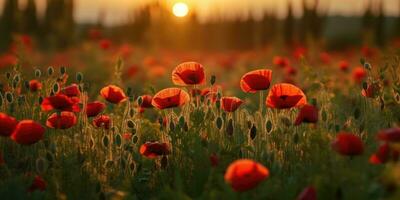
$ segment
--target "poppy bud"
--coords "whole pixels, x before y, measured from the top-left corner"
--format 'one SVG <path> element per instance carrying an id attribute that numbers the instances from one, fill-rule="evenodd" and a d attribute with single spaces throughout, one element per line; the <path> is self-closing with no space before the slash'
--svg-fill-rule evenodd
<path id="1" fill-rule="evenodd" d="M 134 117 L 135 112 L 134 109 L 130 109 L 129 111 L 129 115 L 130 117 Z"/>
<path id="2" fill-rule="evenodd" d="M 44 174 L 47 168 L 47 164 L 46 160 L 42 158 L 38 158 L 36 161 L 36 169 L 39 174 Z"/>
<path id="3" fill-rule="evenodd" d="M 184 127 L 185 123 L 185 119 L 184 116 L 181 116 L 179 119 L 179 123 L 180 127 Z"/>
<path id="4" fill-rule="evenodd" d="M 253 141 L 255 139 L 257 132 L 256 126 L 254 125 L 253 125 L 250 130 L 250 137 Z"/>
<path id="5" fill-rule="evenodd" d="M 252 123 L 249 119 L 247 122 L 247 128 L 250 129 L 251 129 L 253 124 Z"/>
<path id="6" fill-rule="evenodd" d="M 38 101 L 39 104 L 42 104 L 43 100 L 44 100 L 42 96 L 39 96 Z"/>
<path id="7" fill-rule="evenodd" d="M 131 96 L 132 94 L 132 88 L 131 87 L 127 87 L 126 94 L 127 92 L 127 96 Z"/>
<path id="8" fill-rule="evenodd" d="M 12 103 L 13 101 L 13 96 L 10 92 L 6 92 L 6 101 L 7 99 L 8 103 Z"/>
<path id="9" fill-rule="evenodd" d="M 6 78 L 9 79 L 10 79 L 11 75 L 11 73 L 9 72 L 6 73 Z"/>
<path id="10" fill-rule="evenodd" d="M 314 106 L 317 106 L 317 99 L 315 98 L 313 98 L 310 100 L 310 104 Z"/>
<path id="11" fill-rule="evenodd" d="M 78 82 L 82 82 L 83 78 L 83 74 L 80 72 L 79 71 L 76 75 L 76 79 Z"/>
<path id="12" fill-rule="evenodd" d="M 266 123 L 266 129 L 269 134 L 272 130 L 272 123 L 269 119 Z"/>
<path id="13" fill-rule="evenodd" d="M 58 83 L 55 83 L 53 86 L 53 92 L 56 93 L 59 91 L 59 87 Z"/>
<path id="14" fill-rule="evenodd" d="M 216 81 L 216 76 L 214 75 L 212 75 L 210 81 L 211 85 L 214 85 Z"/>
<path id="15" fill-rule="evenodd" d="M 221 117 L 218 117 L 216 120 L 216 124 L 218 129 L 221 129 L 222 127 L 223 121 Z"/>
<path id="16" fill-rule="evenodd" d="M 363 65 L 365 69 L 370 70 L 372 69 L 372 67 L 370 63 L 366 63 Z"/>
<path id="17" fill-rule="evenodd" d="M 47 72 L 50 77 L 54 72 L 54 69 L 51 65 L 49 68 L 48 66 Z"/>
<path id="18" fill-rule="evenodd" d="M 169 125 L 170 130 L 173 131 L 175 130 L 175 125 L 171 119 L 171 121 Z"/>
<path id="19" fill-rule="evenodd" d="M 41 75 L 41 70 L 40 69 L 36 69 L 35 72 L 35 77 L 39 78 Z"/>
<path id="20" fill-rule="evenodd" d="M 62 74 L 63 76 L 66 72 L 66 67 L 64 66 L 63 65 L 60 69 L 61 76 Z"/>
<path id="21" fill-rule="evenodd" d="M 138 140 L 138 138 L 139 137 L 135 136 L 133 137 L 132 138 L 132 143 L 136 144 Z"/>
<path id="22" fill-rule="evenodd" d="M 117 146 L 120 147 L 121 147 L 122 142 L 122 138 L 120 134 L 116 134 L 115 137 L 115 141 L 114 141 Z"/>
<path id="23" fill-rule="evenodd" d="M 218 102 L 217 100 L 215 104 L 217 109 L 220 109 L 221 104 L 219 99 Z"/>
<path id="24" fill-rule="evenodd" d="M 127 126 L 132 129 L 135 128 L 135 125 L 133 121 L 132 120 L 128 120 L 127 122 Z"/>
<path id="25" fill-rule="evenodd" d="M 14 82 L 19 83 L 20 79 L 20 76 L 19 75 L 15 75 L 13 79 Z"/>
<path id="26" fill-rule="evenodd" d="M 226 133 L 230 136 L 232 136 L 234 132 L 233 120 L 231 119 L 229 119 L 226 129 Z"/>
<path id="27" fill-rule="evenodd" d="M 362 84 L 362 88 L 365 90 L 367 90 L 368 86 L 368 83 L 364 81 Z"/>
<path id="28" fill-rule="evenodd" d="M 140 96 L 137 100 L 139 106 L 142 106 L 143 100 L 144 99 Z"/>
<path id="29" fill-rule="evenodd" d="M 366 61 L 365 58 L 360 58 L 360 64 L 363 65 L 364 65 Z"/>
<path id="30" fill-rule="evenodd" d="M 24 81 L 24 87 L 29 90 L 30 88 L 30 86 L 29 81 Z"/>
<path id="31" fill-rule="evenodd" d="M 102 139 L 102 142 L 103 146 L 107 148 L 109 144 L 109 140 L 108 136 L 104 136 Z"/>
<path id="32" fill-rule="evenodd" d="M 164 169 L 166 168 L 168 164 L 168 160 L 166 156 L 163 156 L 161 160 L 161 168 Z"/>
<path id="33" fill-rule="evenodd" d="M 24 95 L 20 95 L 18 98 L 18 105 L 21 105 L 26 102 L 26 99 Z"/>

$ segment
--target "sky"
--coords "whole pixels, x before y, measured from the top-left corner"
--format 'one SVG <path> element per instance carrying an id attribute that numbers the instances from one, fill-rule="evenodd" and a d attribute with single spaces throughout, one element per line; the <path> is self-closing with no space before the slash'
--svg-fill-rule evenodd
<path id="1" fill-rule="evenodd" d="M 260 17 L 265 10 L 273 11 L 277 15 L 282 18 L 286 17 L 288 1 L 293 3 L 294 13 L 297 16 L 301 16 L 301 2 L 304 0 L 162 0 L 170 7 L 177 2 L 183 2 L 189 5 L 190 10 L 195 10 L 200 19 L 204 21 L 216 16 L 216 12 L 220 16 L 227 18 L 238 15 L 245 16 L 251 15 L 256 18 Z M 155 0 L 75 0 L 76 7 L 75 18 L 78 22 L 86 23 L 87 22 L 96 22 L 100 13 L 105 14 L 105 23 L 110 25 L 124 23 L 135 10 L 141 6 Z M 319 0 L 322 8 L 332 15 L 358 15 L 364 12 L 366 3 L 370 0 Z M 400 0 L 384 0 L 384 10 L 387 15 L 396 16 L 400 13 Z M 36 0 L 39 6 L 39 13 L 42 13 L 46 0 Z M 0 8 L 3 7 L 4 0 L 0 0 Z M 23 7 L 25 0 L 20 0 Z M 371 0 L 375 2 L 380 0 Z"/>

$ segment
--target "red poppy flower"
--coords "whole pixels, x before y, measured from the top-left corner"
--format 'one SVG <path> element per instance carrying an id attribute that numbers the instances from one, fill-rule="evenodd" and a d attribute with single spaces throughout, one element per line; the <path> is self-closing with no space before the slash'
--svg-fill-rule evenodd
<path id="1" fill-rule="evenodd" d="M 375 56 L 376 54 L 376 49 L 366 46 L 364 46 L 361 48 L 361 52 L 363 56 L 367 58 L 371 58 Z"/>
<path id="2" fill-rule="evenodd" d="M 31 92 L 35 92 L 42 89 L 42 83 L 40 81 L 36 80 L 32 80 L 30 81 L 29 82 L 29 88 Z"/>
<path id="3" fill-rule="evenodd" d="M 297 73 L 297 69 L 291 66 L 286 66 L 285 69 L 285 75 L 288 76 L 295 76 Z"/>
<path id="4" fill-rule="evenodd" d="M 126 96 L 124 92 L 120 87 L 114 85 L 110 85 L 101 89 L 100 93 L 102 97 L 106 99 L 109 102 L 115 104 L 117 104 L 125 101 L 127 97 Z"/>
<path id="5" fill-rule="evenodd" d="M 229 112 L 233 112 L 238 109 L 238 108 L 243 102 L 242 100 L 236 97 L 222 97 L 221 100 L 221 107 L 224 111 Z"/>
<path id="6" fill-rule="evenodd" d="M 87 117 L 93 117 L 98 115 L 99 114 L 105 109 L 106 105 L 104 103 L 97 101 L 93 101 L 95 102 L 88 103 L 86 107 L 86 113 Z"/>
<path id="7" fill-rule="evenodd" d="M 226 182 L 230 184 L 233 189 L 240 192 L 246 191 L 254 188 L 260 183 L 266 179 L 269 175 L 269 170 L 261 164 L 249 159 L 241 159 L 235 161 L 229 165 L 225 174 L 224 178 Z"/>
<path id="8" fill-rule="evenodd" d="M 105 115 L 100 115 L 94 119 L 93 122 L 93 126 L 97 127 L 98 128 L 104 127 L 102 128 L 106 129 L 109 129 L 111 125 L 111 120 L 109 116 Z"/>
<path id="9" fill-rule="evenodd" d="M 364 150 L 364 146 L 362 140 L 357 136 L 353 134 L 344 132 L 340 132 L 342 133 L 337 134 L 336 138 L 331 144 L 333 150 L 342 155 L 349 156 L 361 155 L 362 154 Z"/>
<path id="10" fill-rule="evenodd" d="M 39 176 L 35 176 L 31 185 L 28 189 L 28 192 L 32 192 L 36 190 L 45 191 L 47 186 L 47 184 L 43 178 Z"/>
<path id="11" fill-rule="evenodd" d="M 12 140 L 19 144 L 28 145 L 33 144 L 37 142 L 42 139 L 44 135 L 45 129 L 43 126 L 38 123 L 37 123 L 32 120 L 21 120 L 17 125 L 14 131 L 11 136 L 10 136 Z"/>
<path id="12" fill-rule="evenodd" d="M 272 71 L 267 69 L 259 69 L 261 70 L 257 70 L 251 71 L 242 76 L 240 83 L 241 90 L 247 93 L 254 93 L 260 90 L 267 90 L 270 86 L 271 81 L 272 77 Z"/>
<path id="13" fill-rule="evenodd" d="M 122 133 L 122 138 L 126 140 L 130 140 L 132 137 L 132 133 L 124 133 L 123 135 Z"/>
<path id="14" fill-rule="evenodd" d="M 142 95 L 141 97 L 142 101 L 140 107 L 145 108 L 151 108 L 153 107 L 152 102 L 153 97 L 149 95 Z"/>
<path id="15" fill-rule="evenodd" d="M 203 66 L 201 64 L 194 62 L 186 62 L 179 65 L 173 70 L 172 75 L 172 80 L 175 85 L 183 86 L 204 84 L 206 80 Z"/>
<path id="16" fill-rule="evenodd" d="M 320 53 L 320 59 L 322 63 L 326 64 L 330 64 L 332 59 L 331 58 L 330 54 L 327 52 L 324 52 Z"/>
<path id="17" fill-rule="evenodd" d="M 106 39 L 103 39 L 99 41 L 100 48 L 104 50 L 107 50 L 111 48 L 112 42 L 110 40 Z"/>
<path id="18" fill-rule="evenodd" d="M 285 109 L 289 108 L 302 106 L 306 104 L 307 100 L 305 95 L 302 90 L 295 86 L 291 84 L 285 83 L 280 83 L 282 84 L 277 84 L 273 86 L 269 92 L 269 93 L 266 100 L 266 104 L 268 107 L 281 109 Z"/>
<path id="19" fill-rule="evenodd" d="M 156 158 L 156 157 L 169 154 L 169 148 L 167 144 L 168 143 L 152 142 L 146 142 L 145 144 L 141 145 L 140 150 L 140 154 L 148 158 Z"/>
<path id="20" fill-rule="evenodd" d="M 396 150 L 391 148 L 388 143 L 384 143 L 380 145 L 376 153 L 375 153 L 370 157 L 369 162 L 372 164 L 382 164 L 387 162 L 392 159 L 393 161 L 397 161 L 399 157 L 400 153 L 399 155 L 400 152 Z"/>
<path id="21" fill-rule="evenodd" d="M 275 56 L 273 59 L 273 64 L 277 66 L 282 67 L 282 68 L 288 66 L 290 63 L 288 59 L 288 58 L 283 57 L 279 56 Z"/>
<path id="22" fill-rule="evenodd" d="M 51 128 L 60 129 L 67 129 L 73 127 L 77 122 L 77 118 L 73 112 L 64 111 L 59 114 L 58 113 L 54 113 L 49 117 L 48 118 L 46 122 L 46 126 Z"/>
<path id="23" fill-rule="evenodd" d="M 396 128 L 398 127 L 394 128 L 384 129 L 378 132 L 377 137 L 379 140 L 389 142 L 400 142 L 400 128 Z"/>
<path id="24" fill-rule="evenodd" d="M 4 113 L 0 113 L 0 136 L 2 136 L 6 137 L 10 136 L 13 132 L 18 123 L 18 121 L 14 118 Z"/>
<path id="25" fill-rule="evenodd" d="M 295 125 L 299 125 L 302 123 L 317 123 L 318 119 L 318 110 L 315 106 L 307 104 L 301 108 L 299 113 L 295 121 Z"/>
<path id="26" fill-rule="evenodd" d="M 72 84 L 69 86 L 65 87 L 61 89 L 60 93 L 65 95 L 69 97 L 79 97 L 80 93 L 79 86 L 76 84 Z"/>
<path id="27" fill-rule="evenodd" d="M 209 155 L 211 156 L 209 157 L 210 161 L 212 167 L 217 167 L 219 163 L 219 159 L 217 155 L 213 153 L 214 154 Z"/>
<path id="28" fill-rule="evenodd" d="M 159 109 L 163 109 L 177 107 L 181 106 L 185 104 L 190 101 L 190 98 L 188 93 L 181 89 L 177 88 L 168 88 L 160 91 L 157 94 L 153 96 L 152 103 L 153 106 Z"/>
<path id="29" fill-rule="evenodd" d="M 359 67 L 354 68 L 352 73 L 353 77 L 353 78 L 357 83 L 361 83 L 367 76 L 367 74 L 366 70 L 362 67 L 361 66 Z"/>
<path id="30" fill-rule="evenodd" d="M 348 70 L 350 66 L 349 62 L 345 60 L 343 60 L 339 62 L 339 67 L 341 71 L 348 71 Z"/>
<path id="31" fill-rule="evenodd" d="M 308 50 L 306 50 L 308 49 L 302 46 L 299 46 L 295 48 L 293 52 L 294 59 L 295 57 L 298 60 L 302 57 L 306 56 Z"/>
<path id="32" fill-rule="evenodd" d="M 363 96 L 369 98 L 375 98 L 379 90 L 379 85 L 375 84 L 368 84 L 367 89 L 362 89 L 361 93 L 362 95 Z"/>
<path id="33" fill-rule="evenodd" d="M 61 111 L 66 111 L 79 112 L 80 110 L 80 108 L 78 104 L 79 103 L 79 99 L 75 98 L 71 98 L 63 94 L 55 94 L 57 95 L 50 96 L 45 98 L 42 103 L 41 106 L 42 110 L 45 111 L 50 111 L 55 109 Z"/>
<path id="34" fill-rule="evenodd" d="M 317 194 L 315 188 L 311 186 L 307 187 L 298 195 L 300 196 L 297 196 L 296 200 L 317 200 Z"/>
<path id="35" fill-rule="evenodd" d="M 94 28 L 93 28 L 88 31 L 88 35 L 90 39 L 95 40 L 100 39 L 102 35 L 101 30 Z"/>

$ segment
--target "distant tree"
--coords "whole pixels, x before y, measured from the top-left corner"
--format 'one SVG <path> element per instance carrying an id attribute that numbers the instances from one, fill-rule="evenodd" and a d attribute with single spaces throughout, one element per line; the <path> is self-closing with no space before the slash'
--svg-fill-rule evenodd
<path id="1" fill-rule="evenodd" d="M 23 26 L 22 28 L 24 33 L 31 34 L 36 34 L 38 30 L 38 24 L 37 11 L 36 4 L 34 0 L 28 0 L 27 6 L 26 7 L 22 12 L 22 22 Z"/>
<path id="2" fill-rule="evenodd" d="M 386 41 L 385 32 L 385 16 L 383 8 L 383 2 L 384 1 L 380 0 L 378 6 L 378 12 L 379 12 L 376 18 L 376 21 L 374 31 L 375 31 L 374 36 L 376 45 L 383 47 L 384 46 Z"/>
<path id="3" fill-rule="evenodd" d="M 0 42 L 0 46 L 1 50 L 4 50 L 8 48 L 10 43 L 12 42 L 12 34 L 17 31 L 19 26 L 18 23 L 18 0 L 5 0 L 3 11 L 0 21 L 0 37 L 1 35 Z"/>
<path id="4" fill-rule="evenodd" d="M 293 45 L 294 43 L 294 18 L 292 6 L 291 0 L 288 4 L 287 11 L 288 12 L 286 18 L 284 22 L 284 28 L 283 32 L 284 36 L 284 40 L 287 45 Z"/>
<path id="5" fill-rule="evenodd" d="M 74 0 L 47 0 L 47 4 L 45 12 L 44 22 L 41 29 L 41 30 L 45 31 L 42 34 L 47 37 L 44 37 L 46 43 L 48 47 L 64 48 L 71 44 L 73 40 L 75 34 L 74 29 L 75 24 L 73 16 L 74 4 Z"/>

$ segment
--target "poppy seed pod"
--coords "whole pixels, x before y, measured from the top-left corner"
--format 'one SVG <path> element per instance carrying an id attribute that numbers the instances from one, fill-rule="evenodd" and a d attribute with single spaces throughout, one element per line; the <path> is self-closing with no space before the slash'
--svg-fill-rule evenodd
<path id="1" fill-rule="evenodd" d="M 216 119 L 216 125 L 218 129 L 221 129 L 222 128 L 223 120 L 220 116 Z"/>
<path id="2" fill-rule="evenodd" d="M 40 69 L 36 69 L 35 72 L 35 77 L 40 78 L 41 74 L 41 70 Z"/>
<path id="3" fill-rule="evenodd" d="M 233 121 L 234 120 L 230 119 L 229 118 L 228 123 L 226 127 L 226 133 L 230 136 L 232 136 L 234 132 L 234 128 Z"/>
<path id="4" fill-rule="evenodd" d="M 257 129 L 255 125 L 253 125 L 250 130 L 250 137 L 253 141 L 254 140 L 257 134 Z"/>
<path id="5" fill-rule="evenodd" d="M 212 75 L 210 80 L 210 84 L 213 85 L 215 84 L 216 80 L 216 76 L 214 75 Z"/>

